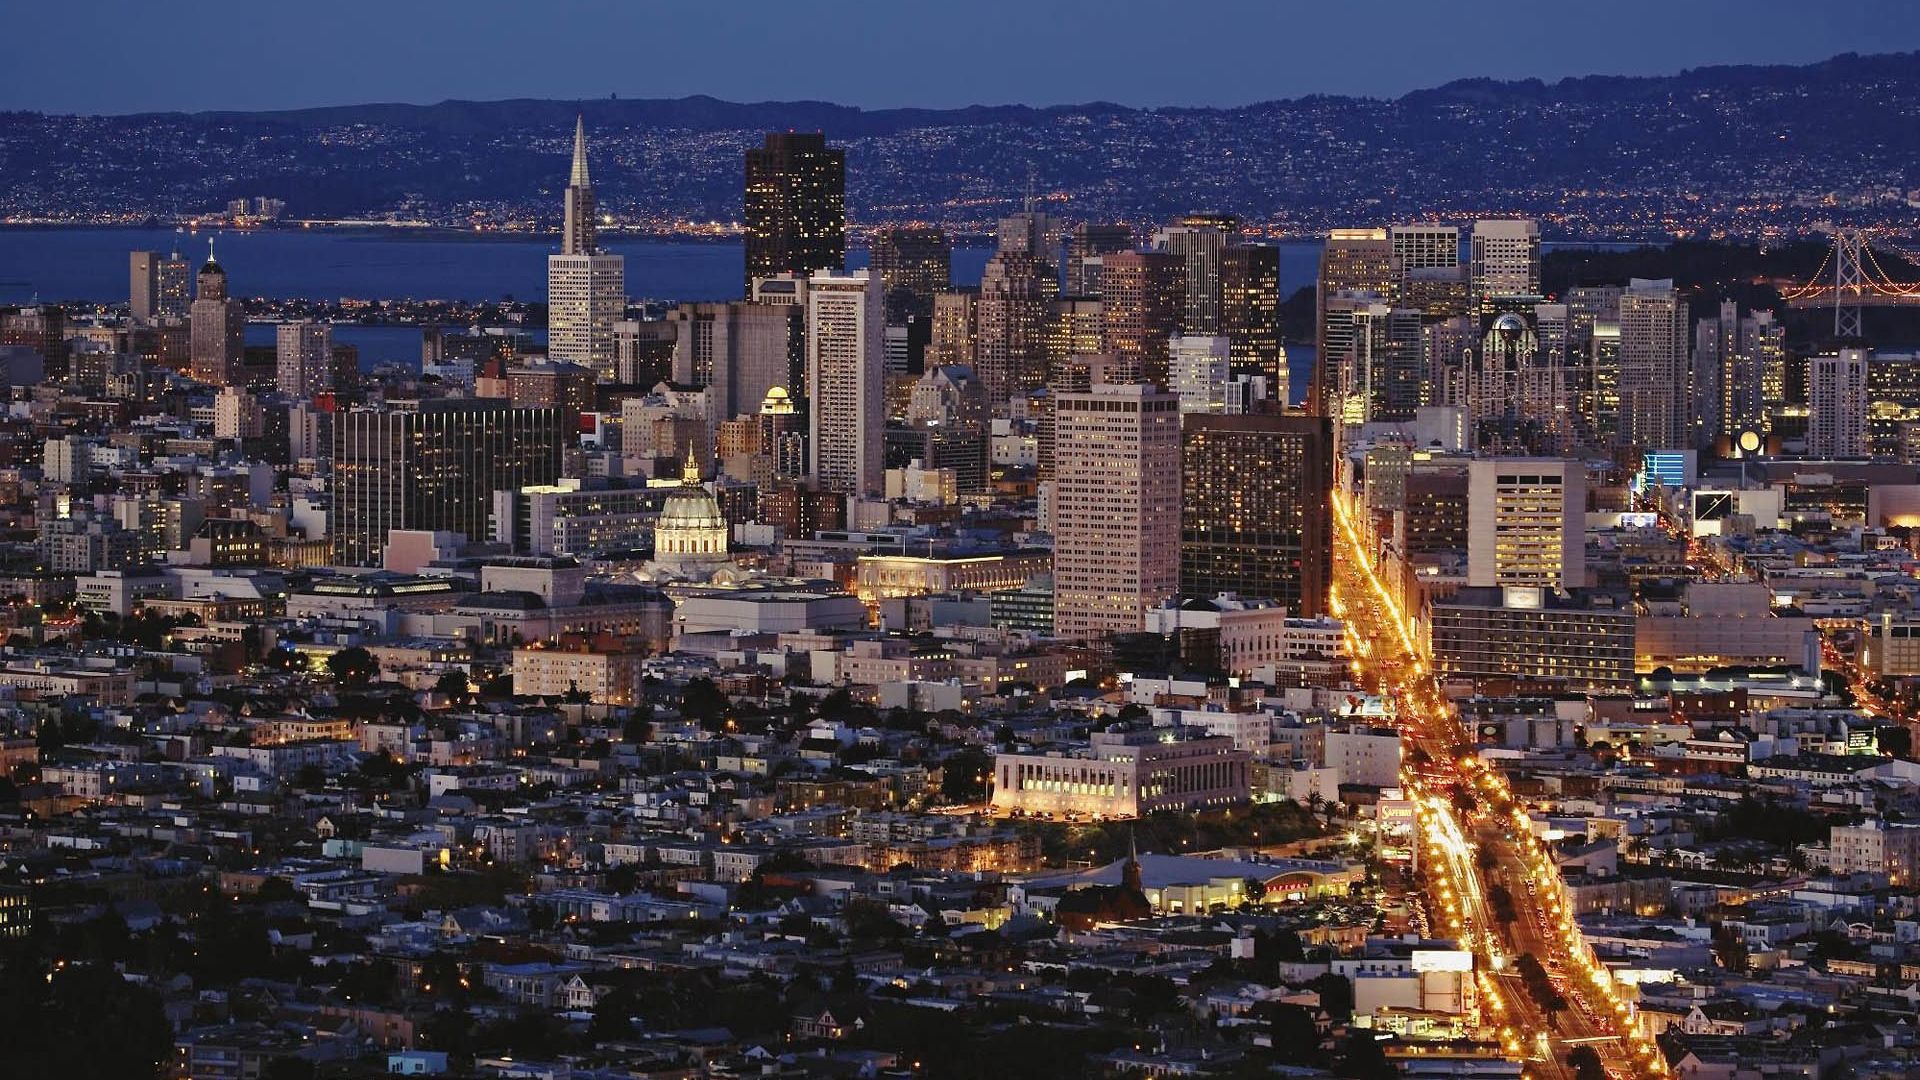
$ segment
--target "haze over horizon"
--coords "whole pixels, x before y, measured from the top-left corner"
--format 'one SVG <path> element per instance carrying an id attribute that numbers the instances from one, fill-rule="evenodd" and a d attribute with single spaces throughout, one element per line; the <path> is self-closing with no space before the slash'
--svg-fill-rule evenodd
<path id="1" fill-rule="evenodd" d="M 1231 106 L 1316 94 L 1389 97 L 1463 78 L 1555 80 L 1586 75 L 1659 76 L 1706 65 L 1812 63 L 1848 52 L 1885 53 L 1920 48 L 1920 5 L 1870 0 L 1809 19 L 1805 5 L 1773 0 L 1672 5 L 1646 0 L 1622 0 L 1604 20 L 1556 19 L 1495 0 L 1471 0 L 1444 7 L 1394 0 L 1378 5 L 1363 27 L 1337 9 L 1241 0 L 1141 0 L 1119 15 L 1094 0 L 981 0 L 964 12 L 852 0 L 835 9 L 841 18 L 770 19 L 762 11 L 669 0 L 604 13 L 578 0 L 533 7 L 504 0 L 434 1 L 399 6 L 342 0 L 324 22 L 296 10 L 219 0 L 183 7 L 130 7 L 112 0 L 76 0 L 9 13 L 15 40 L 51 40 L 86 25 L 89 63 L 64 50 L 21 50 L 0 73 L 0 109 L 76 113 L 281 109 L 388 102 L 430 104 L 450 99 L 676 98 L 700 94 L 742 102 L 816 100 L 867 108 L 1074 104 L 1103 100 L 1131 106 Z M 1368 35 L 1366 53 L 1333 46 L 1357 34 Z"/>

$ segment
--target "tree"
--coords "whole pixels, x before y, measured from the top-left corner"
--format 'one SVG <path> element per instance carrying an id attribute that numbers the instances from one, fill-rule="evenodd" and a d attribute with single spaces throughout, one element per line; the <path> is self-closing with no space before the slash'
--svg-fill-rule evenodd
<path id="1" fill-rule="evenodd" d="M 434 690 L 457 706 L 464 706 L 471 698 L 470 682 L 466 673 L 458 670 L 449 670 L 441 675 L 435 684 Z"/>
<path id="2" fill-rule="evenodd" d="M 942 793 L 950 800 L 957 803 L 976 803 L 986 799 L 993 768 L 993 758 L 980 750 L 960 750 L 951 755 L 942 762 Z"/>
<path id="3" fill-rule="evenodd" d="M 318 764 L 312 763 L 303 764 L 296 772 L 293 783 L 296 788 L 306 791 L 318 791 L 326 786 L 326 773 Z"/>
<path id="4" fill-rule="evenodd" d="M 377 677 L 379 669 L 378 662 L 366 648 L 358 646 L 353 646 L 334 653 L 326 662 L 330 674 L 342 685 L 353 688 L 365 687 Z"/>
<path id="5" fill-rule="evenodd" d="M 683 717 L 707 728 L 715 728 L 729 705 L 728 699 L 717 687 L 712 679 L 703 676 L 691 679 L 682 693 L 681 710 Z"/>
<path id="6" fill-rule="evenodd" d="M 1567 1054 L 1567 1063 L 1574 1072 L 1576 1080 L 1606 1080 L 1607 1074 L 1603 1063 L 1598 1053 L 1590 1046 L 1581 1045 L 1576 1047 Z"/>
<path id="7" fill-rule="evenodd" d="M 630 1039 L 635 1035 L 633 1020 L 640 1010 L 640 1003 L 635 993 L 627 987 L 617 987 L 604 996 L 596 1005 L 586 1035 L 588 1041 L 595 1044 Z"/>
<path id="8" fill-rule="evenodd" d="M 1370 1030 L 1356 1030 L 1349 1035 L 1336 1071 L 1340 1076 L 1361 1080 L 1395 1080 L 1399 1075 L 1398 1071 L 1387 1058 L 1383 1049 Z"/>

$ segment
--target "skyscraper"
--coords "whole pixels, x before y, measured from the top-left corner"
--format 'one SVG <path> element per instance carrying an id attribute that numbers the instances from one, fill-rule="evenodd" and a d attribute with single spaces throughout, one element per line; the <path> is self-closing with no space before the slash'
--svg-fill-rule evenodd
<path id="1" fill-rule="evenodd" d="M 1295 616 L 1314 617 L 1326 612 L 1332 560 L 1331 492 L 1333 451 L 1331 421 L 1324 417 L 1273 414 L 1221 415 L 1185 415 L 1182 474 L 1184 489 L 1180 519 L 1180 591 L 1185 595 L 1204 599 L 1226 592 L 1283 603 Z"/>
<path id="2" fill-rule="evenodd" d="M 1557 459 L 1512 457 L 1482 459 L 1469 462 L 1468 519 L 1468 585 L 1533 587 L 1557 590 L 1585 587 L 1585 470 L 1581 462 Z"/>
<path id="3" fill-rule="evenodd" d="M 1023 211 L 998 219 L 996 253 L 1029 255 L 1039 261 L 1053 278 L 1053 286 L 1057 290 L 1062 246 L 1067 230 L 1066 222 L 1060 218 L 1034 209 L 1030 197 Z"/>
<path id="4" fill-rule="evenodd" d="M 827 146 L 824 134 L 816 133 L 775 133 L 767 135 L 763 147 L 750 149 L 745 154 L 744 214 L 746 233 L 745 287 L 750 294 L 754 278 L 787 273 L 808 274 L 818 270 L 839 271 L 844 268 L 846 245 L 845 184 L 845 151 Z"/>
<path id="5" fill-rule="evenodd" d="M 307 319 L 279 324 L 276 330 L 276 384 L 280 392 L 296 399 L 310 398 L 317 393 L 333 388 L 334 363 L 331 327 Z"/>
<path id="6" fill-rule="evenodd" d="M 962 365 L 972 367 L 976 358 L 978 323 L 978 291 L 970 289 L 939 293 L 934 299 L 931 334 L 925 361 L 925 367 Z"/>
<path id="7" fill-rule="evenodd" d="M 1238 240 L 1240 223 L 1233 215 L 1200 213 L 1185 215 L 1156 233 L 1153 238 L 1153 249 L 1180 256 L 1184 265 L 1183 306 L 1180 323 L 1182 334 L 1211 335 L 1222 332 L 1223 253 Z"/>
<path id="8" fill-rule="evenodd" d="M 885 421 L 881 331 L 884 323 L 881 279 L 863 270 L 844 275 L 819 270 L 809 279 L 808 304 L 809 473 L 820 488 L 848 495 L 869 495 L 883 490 L 884 425 Z"/>
<path id="9" fill-rule="evenodd" d="M 1388 229 L 1391 252 L 1402 273 L 1424 269 L 1450 269 L 1460 266 L 1460 240 L 1458 227 L 1430 223 L 1395 224 Z"/>
<path id="10" fill-rule="evenodd" d="M 678 328 L 674 336 L 671 374 L 675 383 L 709 389 L 710 415 L 716 424 L 759 411 L 773 386 L 786 387 L 789 376 L 790 321 L 786 307 L 743 301 L 680 304 L 667 318 Z"/>
<path id="11" fill-rule="evenodd" d="M 1064 295 L 1075 297 L 1097 297 L 1101 291 L 1102 256 L 1134 249 L 1132 228 L 1125 225 L 1081 222 L 1074 227 L 1066 239 Z"/>
<path id="12" fill-rule="evenodd" d="M 619 351 L 616 345 L 614 327 L 625 316 L 624 257 L 601 252 L 597 246 L 596 206 L 588 170 L 583 117 L 576 121 L 572 166 L 565 198 L 562 252 L 548 257 L 548 356 L 555 361 L 577 364 L 594 372 L 603 381 L 616 381 L 619 374 Z"/>
<path id="13" fill-rule="evenodd" d="M 902 324 L 910 317 L 925 319 L 931 316 L 934 296 L 951 288 L 951 241 L 940 228 L 893 226 L 874 230 L 869 239 L 870 268 L 883 279 L 889 324 Z"/>
<path id="14" fill-rule="evenodd" d="M 391 529 L 450 531 L 478 540 L 489 536 L 493 492 L 554 483 L 560 476 L 564 427 L 557 407 L 515 408 L 502 399 L 441 400 L 394 402 L 383 408 L 356 408 L 334 416 L 334 558 L 343 565 L 379 565 Z"/>
<path id="15" fill-rule="evenodd" d="M 1693 445 L 1689 433 L 1690 404 L 1687 307 L 1670 280 L 1632 279 L 1620 299 L 1619 330 L 1619 367 L 1620 437 L 1628 446 L 1642 451 L 1687 449 Z"/>
<path id="16" fill-rule="evenodd" d="M 195 379 L 216 386 L 225 386 L 233 381 L 243 354 L 245 315 L 239 303 L 229 298 L 227 276 L 214 258 L 211 237 L 208 259 L 197 274 L 197 295 L 190 309 L 191 343 L 190 371 Z"/>
<path id="17" fill-rule="evenodd" d="M 1321 415 L 1334 415 L 1338 412 L 1340 343 L 1329 338 L 1329 317 L 1345 320 L 1351 305 L 1336 308 L 1332 301 L 1342 293 L 1351 293 L 1364 300 L 1391 304 L 1397 291 L 1399 275 L 1388 234 L 1384 229 L 1331 229 L 1324 247 L 1316 288 L 1316 358 L 1313 381 L 1307 395 L 1306 410 Z"/>
<path id="18" fill-rule="evenodd" d="M 1806 435 L 1806 454 L 1815 458 L 1858 458 L 1868 453 L 1867 429 L 1869 352 L 1860 348 L 1843 348 L 1836 353 L 1815 356 L 1809 360 L 1808 381 L 1809 410 Z"/>
<path id="19" fill-rule="evenodd" d="M 978 295 L 974 366 L 995 416 L 1007 413 L 1009 398 L 1039 387 L 1045 380 L 1046 337 L 1053 298 L 1057 289 L 1050 267 L 1035 256 L 1022 252 L 1000 252 L 991 257 L 985 266 Z"/>
<path id="20" fill-rule="evenodd" d="M 1054 577 L 1056 634 L 1075 641 L 1142 629 L 1145 611 L 1177 593 L 1180 567 L 1180 420 L 1177 396 L 1143 384 L 1094 385 L 1088 391 L 1061 393 L 1055 403 Z"/>
<path id="21" fill-rule="evenodd" d="M 1179 335 L 1171 340 L 1170 388 L 1180 399 L 1181 413 L 1227 413 L 1227 385 L 1230 375 L 1230 346 L 1227 337 L 1214 335 Z"/>
<path id="22" fill-rule="evenodd" d="M 1694 417 L 1701 444 L 1709 444 L 1718 438 L 1737 439 L 1742 432 L 1766 433 L 1770 428 L 1773 408 L 1784 401 L 1785 333 L 1771 311 L 1755 311 L 1741 317 L 1734 301 L 1724 301 L 1716 317 L 1700 319 L 1695 324 L 1693 359 Z"/>
<path id="23" fill-rule="evenodd" d="M 1260 375 L 1268 378 L 1278 400 L 1290 401 L 1290 381 L 1280 331 L 1279 311 L 1281 287 L 1278 248 L 1269 245 L 1237 244 L 1223 250 L 1221 260 L 1221 330 L 1229 339 L 1233 372 L 1237 375 Z"/>
<path id="24" fill-rule="evenodd" d="M 1488 303 L 1493 298 L 1507 296 L 1538 296 L 1540 292 L 1540 241 L 1537 221 L 1523 219 L 1481 219 L 1474 223 L 1471 236 L 1471 290 L 1474 302 L 1481 311 L 1489 310 Z"/>
<path id="25" fill-rule="evenodd" d="M 1168 377 L 1169 339 L 1177 333 L 1184 302 L 1185 263 L 1183 257 L 1164 252 L 1124 252 L 1103 257 L 1102 290 L 1105 350 L 1131 364 L 1140 379 L 1164 388 Z"/>
<path id="26" fill-rule="evenodd" d="M 190 305 L 188 265 L 176 254 L 165 256 L 155 251 L 135 251 L 130 254 L 130 314 L 134 323 L 143 325 L 167 318 L 185 318 L 189 313 Z"/>

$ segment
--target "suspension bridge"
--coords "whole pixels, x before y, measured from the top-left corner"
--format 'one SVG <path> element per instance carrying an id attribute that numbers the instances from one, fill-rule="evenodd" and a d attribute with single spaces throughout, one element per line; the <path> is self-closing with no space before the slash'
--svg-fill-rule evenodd
<path id="1" fill-rule="evenodd" d="M 1780 290 L 1790 308 L 1818 309 L 1830 306 L 1834 312 L 1834 336 L 1838 338 L 1861 338 L 1862 308 L 1920 306 L 1920 282 L 1899 282 L 1882 267 L 1866 230 L 1836 230 L 1830 250 L 1808 283 Z M 1882 241 L 1883 248 L 1911 263 L 1916 261 L 1912 256 Z"/>

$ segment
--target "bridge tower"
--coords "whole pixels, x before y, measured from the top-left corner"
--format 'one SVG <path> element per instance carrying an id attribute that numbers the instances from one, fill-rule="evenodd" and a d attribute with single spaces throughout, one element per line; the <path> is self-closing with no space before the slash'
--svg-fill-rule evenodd
<path id="1" fill-rule="evenodd" d="M 1866 237 L 1862 230 L 1843 229 L 1834 233 L 1834 337 L 1845 340 L 1862 338 L 1862 310 L 1860 300 L 1866 288 L 1863 264 L 1865 259 Z"/>

